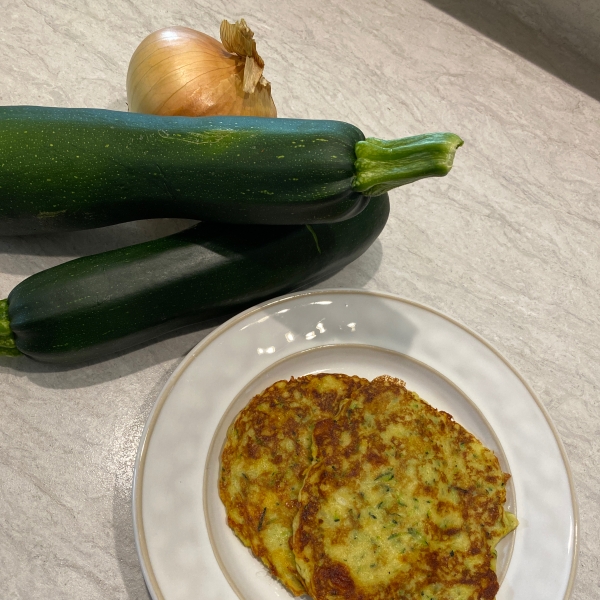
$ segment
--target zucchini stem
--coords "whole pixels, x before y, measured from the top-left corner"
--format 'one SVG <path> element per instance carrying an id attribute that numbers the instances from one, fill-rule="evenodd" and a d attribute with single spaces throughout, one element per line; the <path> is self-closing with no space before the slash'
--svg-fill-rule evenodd
<path id="1" fill-rule="evenodd" d="M 8 312 L 8 304 L 7 299 L 0 300 L 0 356 L 16 356 L 22 354 L 16 347 L 14 335 L 10 327 Z"/>
<path id="2" fill-rule="evenodd" d="M 378 196 L 394 188 L 428 177 L 438 177 L 446 175 L 452 167 L 454 156 L 457 148 L 463 145 L 463 140 L 453 133 L 432 133 L 388 141 L 375 138 L 370 138 L 356 143 L 355 175 L 352 182 L 352 188 L 366 196 Z"/>

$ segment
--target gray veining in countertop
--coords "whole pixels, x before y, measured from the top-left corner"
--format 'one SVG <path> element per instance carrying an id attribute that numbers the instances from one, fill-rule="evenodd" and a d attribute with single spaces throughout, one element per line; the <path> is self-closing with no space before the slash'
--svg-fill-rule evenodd
<path id="1" fill-rule="evenodd" d="M 0 30 L 0 103 L 99 107 L 126 111 L 125 77 L 129 59 L 137 44 L 150 32 L 170 24 L 187 25 L 217 36 L 221 19 L 245 17 L 255 32 L 280 116 L 352 121 L 368 135 L 395 137 L 437 130 L 455 131 L 465 140 L 449 177 L 424 181 L 392 192 L 393 210 L 385 232 L 365 255 L 319 287 L 360 287 L 394 293 L 439 309 L 486 337 L 523 374 L 548 410 L 561 435 L 573 468 L 581 515 L 580 558 L 573 599 L 594 600 L 600 595 L 600 166 L 600 106 L 594 86 L 600 73 L 573 51 L 547 43 L 513 17 L 487 22 L 485 9 L 462 20 L 465 1 L 440 0 L 292 2 L 179 0 L 158 2 L 2 0 Z M 139 437 L 153 401 L 180 359 L 207 332 L 187 332 L 101 363 L 71 369 L 51 367 L 22 358 L 0 360 L 0 597 L 11 599 L 148 599 L 134 547 L 130 507 L 132 470 Z M 28 275 L 74 257 L 155 237 L 185 226 L 185 222 L 131 223 L 92 232 L 0 240 L 0 298 Z"/>

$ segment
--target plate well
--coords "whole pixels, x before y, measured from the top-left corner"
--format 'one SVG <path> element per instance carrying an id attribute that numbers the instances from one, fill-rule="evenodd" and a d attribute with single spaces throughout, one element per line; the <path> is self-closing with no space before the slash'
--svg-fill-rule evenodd
<path id="1" fill-rule="evenodd" d="M 212 549 L 227 580 L 241 600 L 262 600 L 270 596 L 292 597 L 280 583 L 271 577 L 266 567 L 244 546 L 227 525 L 225 509 L 218 495 L 220 459 L 228 428 L 238 414 L 253 397 L 277 381 L 322 372 L 356 375 L 370 379 L 380 375 L 390 375 L 406 382 L 406 388 L 416 392 L 431 405 L 452 415 L 456 421 L 477 437 L 496 454 L 504 471 L 510 473 L 506 456 L 494 431 L 476 406 L 459 388 L 437 371 L 415 359 L 401 353 L 365 345 L 340 344 L 316 347 L 288 356 L 271 365 L 246 385 L 227 408 L 215 432 L 207 457 L 203 487 L 205 518 Z M 501 584 L 507 571 L 514 543 L 515 531 L 498 543 L 497 576 Z M 513 486 L 509 480 L 505 508 L 516 514 L 516 500 Z"/>

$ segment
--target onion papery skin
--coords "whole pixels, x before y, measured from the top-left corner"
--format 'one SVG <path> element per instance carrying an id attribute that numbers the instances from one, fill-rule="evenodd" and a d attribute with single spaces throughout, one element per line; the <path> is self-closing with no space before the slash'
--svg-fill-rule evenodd
<path id="1" fill-rule="evenodd" d="M 271 97 L 270 84 L 258 84 L 254 92 L 246 94 L 243 90 L 243 79 L 245 58 L 227 51 L 219 41 L 205 34 L 186 27 L 170 27 L 154 32 L 144 39 L 135 51 L 130 62 L 127 78 L 127 93 L 130 112 L 168 116 L 217 116 L 221 115 L 277 117 L 276 107 Z"/>

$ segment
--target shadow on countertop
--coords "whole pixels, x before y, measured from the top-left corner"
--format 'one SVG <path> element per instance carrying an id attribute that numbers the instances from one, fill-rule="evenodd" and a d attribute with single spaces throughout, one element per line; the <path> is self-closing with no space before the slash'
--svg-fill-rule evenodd
<path id="1" fill-rule="evenodd" d="M 128 494 L 121 490 L 119 486 L 115 486 L 113 501 L 113 519 L 112 523 L 114 534 L 116 556 L 127 596 L 131 600 L 149 600 L 151 597 L 146 587 L 143 576 L 135 545 L 135 539 L 132 516 L 132 502 L 131 489 Z"/>
<path id="2" fill-rule="evenodd" d="M 112 524 L 115 553 L 124 588 L 129 600 L 150 600 L 150 595 L 145 584 L 136 548 L 132 514 L 133 466 L 129 468 L 122 470 L 116 475 L 113 490 L 112 517 Z M 134 440 L 137 447 L 142 429 L 162 388 L 171 374 L 173 369 L 169 369 L 159 380 L 155 382 L 153 388 L 148 390 L 146 400 L 140 408 L 136 422 L 135 433 L 125 439 L 125 446 L 119 449 L 125 457 L 131 455 L 131 448 L 126 445 Z"/>
<path id="3" fill-rule="evenodd" d="M 195 326 L 191 326 L 174 331 L 169 334 L 154 339 L 142 345 L 132 347 L 118 353 L 109 355 L 104 359 L 73 364 L 58 364 L 39 362 L 26 356 L 8 357 L 0 356 L 0 374 L 9 373 L 15 376 L 27 377 L 34 384 L 47 389 L 73 389 L 93 386 L 133 374 L 159 364 L 185 356 L 189 351 L 216 327 L 228 318 L 224 318 Z"/>
<path id="4" fill-rule="evenodd" d="M 425 0 L 431 5 L 451 16 L 534 64 L 600 102 L 600 57 L 596 63 L 581 55 L 559 40 L 554 41 L 539 31 L 527 25 L 508 12 L 482 0 Z"/>
<path id="5" fill-rule="evenodd" d="M 21 377 L 26 377 L 36 385 L 51 389 L 68 389 L 83 388 L 114 380 L 184 356 L 216 327 L 223 323 L 236 313 L 201 324 L 182 328 L 153 340 L 140 346 L 136 346 L 102 360 L 72 365 L 59 365 L 34 361 L 25 356 L 11 357 L 0 357 L 0 375 L 5 374 Z M 380 266 L 383 255 L 381 242 L 377 239 L 366 252 L 352 263 L 325 281 L 318 284 L 319 288 L 328 287 L 327 282 L 331 281 L 331 287 L 340 288 L 363 288 L 374 277 Z"/>

